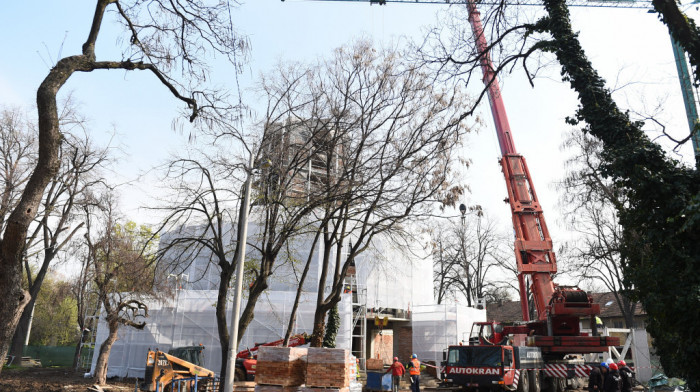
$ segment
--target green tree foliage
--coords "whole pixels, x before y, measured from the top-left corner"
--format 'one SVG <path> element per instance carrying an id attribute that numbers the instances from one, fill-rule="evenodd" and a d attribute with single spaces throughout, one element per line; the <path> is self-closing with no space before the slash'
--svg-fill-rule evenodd
<path id="1" fill-rule="evenodd" d="M 700 341 L 695 333 L 700 327 L 700 275 L 696 272 L 700 264 L 700 176 L 698 171 L 666 156 L 661 147 L 649 139 L 642 130 L 642 123 L 631 121 L 627 113 L 621 111 L 612 98 L 610 92 L 587 58 L 571 26 L 568 9 L 564 0 L 544 0 L 547 15 L 532 26 L 532 32 L 548 34 L 551 38 L 541 43 L 540 47 L 555 54 L 562 67 L 563 79 L 569 82 L 578 95 L 580 105 L 574 117 L 567 120 L 572 124 L 584 124 L 586 131 L 603 142 L 601 172 L 624 192 L 627 202 L 618 209 L 620 222 L 623 227 L 623 245 L 621 249 L 625 277 L 631 284 L 633 297 L 641 301 L 649 316 L 647 328 L 654 338 L 654 344 L 666 372 L 687 379 L 692 390 L 700 387 L 700 378 L 697 370 L 700 366 Z"/>
<path id="2" fill-rule="evenodd" d="M 328 316 L 328 320 L 326 329 L 325 334 L 323 340 L 323 347 L 332 348 L 336 348 L 336 341 L 337 333 L 339 329 L 340 325 L 340 318 L 337 304 L 330 309 Z"/>
<path id="3" fill-rule="evenodd" d="M 44 281 L 43 287 L 39 294 L 35 305 L 29 344 L 45 346 L 67 346 L 75 344 L 79 335 L 79 329 L 76 322 L 77 310 L 76 300 L 71 294 L 71 282 L 56 280 L 51 277 Z"/>

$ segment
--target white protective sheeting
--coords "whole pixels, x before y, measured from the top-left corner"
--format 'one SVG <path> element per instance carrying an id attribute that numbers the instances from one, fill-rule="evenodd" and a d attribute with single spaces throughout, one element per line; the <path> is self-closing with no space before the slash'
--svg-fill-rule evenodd
<path id="1" fill-rule="evenodd" d="M 110 356 L 108 376 L 143 377 L 147 348 L 159 348 L 164 351 L 174 347 L 203 344 L 205 348 L 205 367 L 216 372 L 220 371 L 221 357 L 215 315 L 216 290 L 219 282 L 219 267 L 210 261 L 211 255 L 206 252 L 191 254 L 184 253 L 179 265 L 170 265 L 164 273 L 174 275 L 190 290 L 180 290 L 178 298 L 166 303 L 154 303 L 150 305 L 148 323 L 143 331 L 122 327 Z M 374 237 L 371 247 L 355 259 L 358 290 L 366 290 L 366 305 L 370 308 L 389 308 L 414 310 L 416 306 L 433 304 L 433 269 L 431 256 L 421 245 L 418 239 L 410 245 L 398 245 L 380 235 Z M 242 340 L 241 349 L 262 342 L 274 341 L 283 337 L 297 288 L 297 282 L 311 249 L 312 236 L 297 236 L 285 247 L 269 281 L 269 291 L 258 301 L 254 318 Z M 323 244 L 319 242 L 314 252 L 298 313 L 295 333 L 311 333 L 316 293 L 318 289 L 322 265 Z M 337 339 L 338 347 L 351 349 L 352 307 L 348 294 L 340 303 L 341 327 Z M 255 243 L 261 226 L 251 222 L 249 226 L 249 242 Z M 97 345 L 107 337 L 106 324 L 102 323 L 98 326 Z M 253 259 L 260 257 L 251 245 L 247 257 Z M 329 271 L 335 270 L 335 253 L 332 249 Z M 191 226 L 182 229 L 186 232 L 197 233 L 201 228 Z M 166 233 L 160 238 L 164 241 L 177 233 Z M 330 281 L 323 286 L 327 293 L 330 288 Z M 341 260 L 345 260 L 346 254 L 341 252 Z M 97 357 L 93 358 L 93 370 Z M 230 320 L 230 309 L 226 315 Z"/>
<path id="2" fill-rule="evenodd" d="M 146 354 L 149 348 L 166 351 L 172 347 L 177 347 L 202 344 L 206 347 L 204 367 L 219 373 L 221 364 L 221 355 L 215 316 L 215 305 L 217 292 L 212 290 L 181 290 L 177 299 L 173 299 L 171 303 L 152 303 L 149 307 L 149 315 L 145 329 L 139 330 L 122 326 L 119 331 L 119 338 L 112 347 L 109 360 L 108 377 L 144 377 Z M 254 318 L 243 337 L 239 351 L 259 343 L 263 343 L 280 339 L 284 336 L 294 300 L 295 292 L 287 291 L 272 291 L 263 295 L 256 306 Z M 341 323 L 336 340 L 337 347 L 351 350 L 352 307 L 349 295 L 343 295 L 339 307 Z M 294 333 L 312 333 L 315 305 L 315 294 L 305 293 L 300 301 Z M 94 374 L 99 346 L 106 339 L 108 331 L 104 318 L 101 317 L 96 339 L 96 351 L 90 372 Z M 226 316 L 230 323 L 230 306 Z"/>
<path id="3" fill-rule="evenodd" d="M 358 282 L 365 285 L 367 290 L 367 308 L 391 308 L 408 310 L 416 306 L 434 304 L 433 283 L 433 262 L 429 252 L 425 251 L 417 242 L 411 247 L 401 247 L 382 237 L 378 237 L 373 240 L 372 248 L 357 257 L 356 264 Z"/>
<path id="4" fill-rule="evenodd" d="M 391 308 L 408 310 L 415 306 L 434 304 L 433 285 L 433 261 L 429 251 L 422 246 L 428 239 L 417 239 L 411 244 L 398 245 L 383 235 L 377 235 L 372 240 L 371 246 L 355 258 L 357 281 L 360 286 L 367 289 L 366 304 L 369 308 Z M 292 239 L 284 249 L 275 265 L 274 273 L 268 278 L 269 289 L 273 291 L 296 291 L 297 281 L 305 265 L 313 240 L 312 235 L 299 235 Z M 218 290 L 220 267 L 210 261 L 211 253 L 201 252 L 189 258 L 186 265 L 172 267 L 165 273 L 186 277 L 187 288 L 202 290 Z M 323 244 L 319 241 L 314 252 L 308 275 L 304 285 L 304 291 L 317 293 L 322 264 Z M 261 225 L 250 222 L 249 227 L 249 242 L 255 243 Z M 330 255 L 329 272 L 334 272 L 336 249 L 331 249 Z M 261 257 L 252 245 L 247 252 L 249 260 Z M 331 281 L 326 281 L 324 287 L 327 294 L 329 290 Z M 188 231 L 195 232 L 200 229 L 191 226 Z M 345 260 L 347 253 L 341 252 L 341 260 Z M 166 233 L 162 238 L 169 238 L 174 234 Z"/>
<path id="5" fill-rule="evenodd" d="M 474 322 L 486 321 L 486 310 L 451 304 L 441 304 L 439 305 L 432 305 L 416 306 L 412 311 L 412 331 L 413 351 L 422 362 L 432 361 L 438 365 L 442 360 L 442 352 L 450 345 L 458 344 L 463 340 L 467 340 Z"/>

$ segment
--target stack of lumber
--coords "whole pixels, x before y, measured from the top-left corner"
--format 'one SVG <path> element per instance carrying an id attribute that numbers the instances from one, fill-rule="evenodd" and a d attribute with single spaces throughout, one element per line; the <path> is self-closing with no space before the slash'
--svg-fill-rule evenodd
<path id="1" fill-rule="evenodd" d="M 302 388 L 302 392 L 347 392 L 351 379 L 351 367 L 357 364 L 351 363 L 351 359 L 348 350 L 341 349 L 319 348 L 309 348 L 307 358 L 306 388 Z"/>
<path id="2" fill-rule="evenodd" d="M 305 382 L 307 348 L 293 347 L 270 347 L 264 346 L 259 348 L 255 376 L 257 384 L 255 388 L 255 392 L 291 392 L 298 391 L 300 386 Z"/>
<path id="3" fill-rule="evenodd" d="M 235 381 L 234 384 L 233 388 L 233 392 L 254 392 L 255 388 L 255 382 L 243 381 Z"/>

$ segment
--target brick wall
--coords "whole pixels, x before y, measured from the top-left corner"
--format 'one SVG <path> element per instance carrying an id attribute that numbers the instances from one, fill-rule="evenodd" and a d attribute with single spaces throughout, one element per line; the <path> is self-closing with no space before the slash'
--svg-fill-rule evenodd
<path id="1" fill-rule="evenodd" d="M 408 326 L 403 327 L 394 327 L 394 355 L 398 357 L 401 362 L 408 362 L 412 353 L 412 327 Z"/>
<path id="2" fill-rule="evenodd" d="M 371 346 L 373 351 L 371 353 L 370 358 L 380 358 L 384 364 L 391 364 L 394 354 L 394 338 L 393 334 L 391 330 L 384 330 L 381 336 L 377 331 L 372 331 L 374 338 Z"/>

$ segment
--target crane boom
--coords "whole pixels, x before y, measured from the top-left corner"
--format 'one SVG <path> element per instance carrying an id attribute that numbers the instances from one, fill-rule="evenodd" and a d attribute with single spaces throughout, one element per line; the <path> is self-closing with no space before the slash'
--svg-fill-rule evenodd
<path id="1" fill-rule="evenodd" d="M 552 243 L 527 165 L 524 158 L 516 152 L 508 119 L 496 74 L 489 56 L 488 47 L 478 10 L 473 2 L 469 0 L 467 4 L 469 19 L 476 42 L 484 83 L 488 91 L 489 101 L 501 152 L 501 164 L 507 187 L 508 196 L 515 235 L 515 252 L 517 265 L 521 308 L 524 321 L 530 321 L 530 315 L 525 276 L 531 276 L 534 302 L 539 320 L 546 320 L 548 313 L 546 307 L 554 294 L 555 288 L 550 275 L 557 272 L 557 266 Z"/>
<path id="2" fill-rule="evenodd" d="M 577 288 L 562 288 L 552 282 L 552 274 L 558 271 L 552 242 L 540 204 L 525 159 L 516 152 L 509 123 L 496 74 L 488 52 L 488 46 L 481 23 L 480 14 L 473 1 L 467 1 L 470 22 L 480 56 L 479 60 L 483 74 L 483 81 L 487 89 L 492 114 L 501 151 L 501 166 L 505 178 L 515 237 L 514 247 L 517 265 L 522 316 L 525 321 L 531 321 L 527 293 L 526 278 L 530 276 L 532 293 L 538 321 L 547 323 L 547 335 L 554 335 L 556 327 L 551 318 L 562 316 L 570 320 L 570 317 L 591 316 L 599 314 L 599 305 L 593 304 L 589 295 Z"/>

